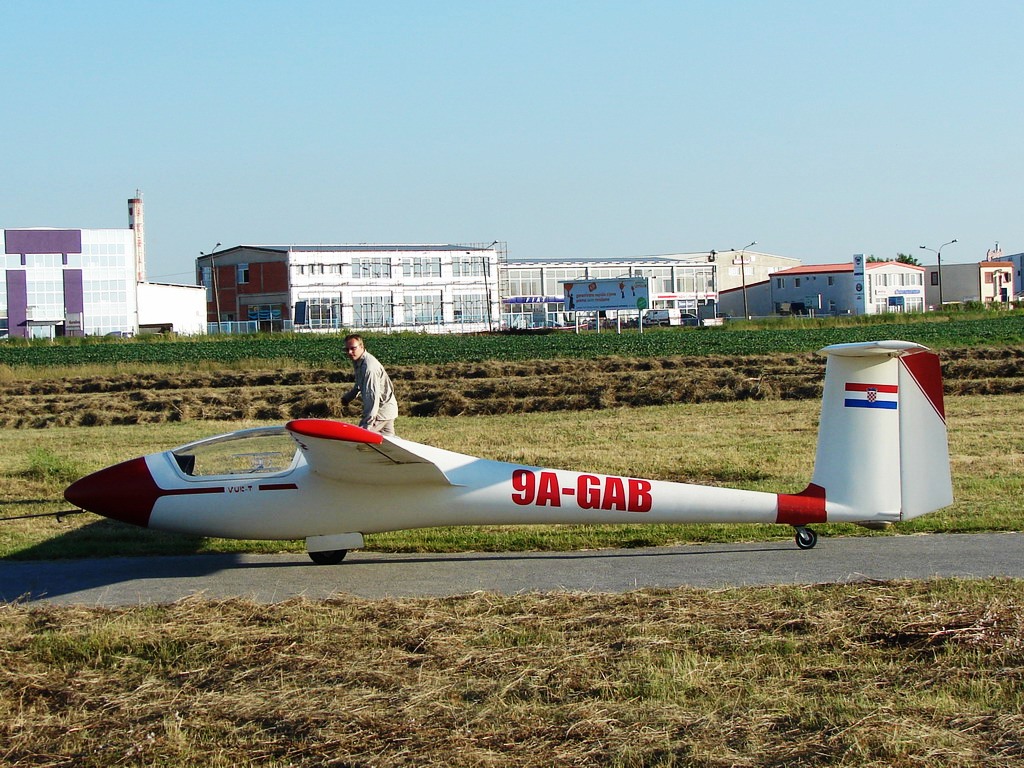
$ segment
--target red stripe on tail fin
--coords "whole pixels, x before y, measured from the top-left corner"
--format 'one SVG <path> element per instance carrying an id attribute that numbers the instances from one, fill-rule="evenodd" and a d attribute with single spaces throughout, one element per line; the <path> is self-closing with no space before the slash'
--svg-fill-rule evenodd
<path id="1" fill-rule="evenodd" d="M 929 352 L 919 352 L 906 355 L 899 358 L 899 362 L 903 364 L 937 412 L 944 423 L 945 417 L 942 380 L 939 359 L 936 354 Z"/>

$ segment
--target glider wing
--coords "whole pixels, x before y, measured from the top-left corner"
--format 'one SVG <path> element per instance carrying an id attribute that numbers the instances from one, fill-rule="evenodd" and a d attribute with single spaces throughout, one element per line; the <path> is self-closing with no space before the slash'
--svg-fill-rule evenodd
<path id="1" fill-rule="evenodd" d="M 301 449 L 312 472 L 332 480 L 373 485 L 405 485 L 409 484 L 448 485 L 452 484 L 438 466 L 429 459 L 391 441 L 381 435 L 347 423 L 321 419 L 297 419 L 289 422 L 286 427 Z"/>

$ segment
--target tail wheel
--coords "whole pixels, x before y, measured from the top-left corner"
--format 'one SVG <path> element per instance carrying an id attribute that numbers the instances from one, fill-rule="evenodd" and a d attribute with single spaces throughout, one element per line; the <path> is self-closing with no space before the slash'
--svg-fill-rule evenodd
<path id="1" fill-rule="evenodd" d="M 307 554 L 316 565 L 335 565 L 341 563 L 347 555 L 348 550 L 343 549 L 341 550 L 317 551 L 315 552 L 311 551 Z"/>
<path id="2" fill-rule="evenodd" d="M 803 526 L 798 526 L 795 530 L 795 542 L 799 549 L 806 550 L 812 549 L 816 545 L 818 537 L 817 533 L 811 529 Z"/>

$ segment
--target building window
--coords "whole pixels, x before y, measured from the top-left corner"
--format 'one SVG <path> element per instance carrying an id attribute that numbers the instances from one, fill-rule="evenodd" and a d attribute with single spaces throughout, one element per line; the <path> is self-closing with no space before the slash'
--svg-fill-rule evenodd
<path id="1" fill-rule="evenodd" d="M 785 288 L 785 278 L 777 278 L 777 288 L 781 288 L 779 289 Z"/>
<path id="2" fill-rule="evenodd" d="M 508 289 L 502 293 L 506 296 L 538 296 L 542 294 L 543 287 L 541 269 L 524 268 L 522 269 L 511 269 L 507 270 Z M 586 280 L 582 276 L 579 280 Z"/>
<path id="3" fill-rule="evenodd" d="M 258 321 L 281 320 L 282 316 L 281 304 L 254 304 L 247 307 L 247 319 L 251 321 Z"/>
<path id="4" fill-rule="evenodd" d="M 268 332 L 279 331 L 283 330 L 283 324 L 284 312 L 281 304 L 255 304 L 242 307 L 244 320 L 255 323 L 258 330 Z M 225 321 L 234 323 L 235 319 L 232 313 L 225 313 Z"/>
<path id="5" fill-rule="evenodd" d="M 391 278 L 392 274 L 392 268 L 389 258 L 379 257 L 364 257 L 353 259 L 352 266 L 352 278 L 371 278 L 369 279 Z"/>
<path id="6" fill-rule="evenodd" d="M 241 285 L 249 283 L 249 267 L 248 263 L 241 263 L 237 265 L 237 284 Z"/>
<path id="7" fill-rule="evenodd" d="M 795 278 L 794 281 L 794 287 L 800 287 L 801 283 L 801 278 Z"/>
<path id="8" fill-rule="evenodd" d="M 403 277 L 412 278 L 440 277 L 441 273 L 441 262 L 440 257 L 412 257 L 412 258 L 402 258 Z"/>
<path id="9" fill-rule="evenodd" d="M 392 306 L 390 296 L 358 296 L 353 298 L 354 325 L 358 327 L 377 327 L 390 326 L 394 323 Z"/>
<path id="10" fill-rule="evenodd" d="M 443 322 L 441 299 L 440 294 L 413 294 L 406 299 L 406 318 L 414 324 L 439 324 Z"/>
<path id="11" fill-rule="evenodd" d="M 936 287 L 939 283 L 939 277 L 938 279 L 939 274 L 937 270 L 931 273 L 931 285 Z"/>
<path id="12" fill-rule="evenodd" d="M 213 287 L 213 275 L 212 268 L 208 266 L 204 266 L 202 269 L 202 283 L 206 290 L 206 301 L 211 302 L 215 301 Z"/>
<path id="13" fill-rule="evenodd" d="M 711 268 L 704 267 L 693 270 L 693 275 L 695 283 L 695 290 L 702 293 L 713 290 L 714 281 L 713 278 L 714 272 Z"/>
<path id="14" fill-rule="evenodd" d="M 827 285 L 831 286 L 834 285 L 834 276 L 828 276 L 827 281 Z"/>
<path id="15" fill-rule="evenodd" d="M 696 275 L 693 271 L 687 270 L 680 273 L 676 278 L 674 291 L 680 293 L 688 293 L 698 290 L 696 283 Z"/>
<path id="16" fill-rule="evenodd" d="M 453 256 L 452 265 L 453 277 L 479 277 L 485 274 L 490 274 L 490 263 L 484 255 L 477 256 L 470 254 Z"/>
<path id="17" fill-rule="evenodd" d="M 467 294 L 454 296 L 453 306 L 454 318 L 455 322 L 481 322 L 486 320 L 486 298 L 484 294 Z"/>
<path id="18" fill-rule="evenodd" d="M 308 324 L 310 328 L 324 329 L 329 328 L 339 328 L 341 324 L 341 300 L 339 296 L 333 297 L 315 297 L 306 299 Z"/>

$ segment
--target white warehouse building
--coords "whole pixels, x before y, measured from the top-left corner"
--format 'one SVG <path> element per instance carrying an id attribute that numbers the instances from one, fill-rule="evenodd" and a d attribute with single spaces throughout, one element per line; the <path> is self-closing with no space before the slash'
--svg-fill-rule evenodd
<path id="1" fill-rule="evenodd" d="M 129 200 L 129 227 L 125 228 L 68 229 L 47 227 L 3 229 L 3 261 L 0 265 L 0 337 L 35 338 L 93 335 L 133 335 L 149 331 L 173 331 L 185 334 L 205 333 L 203 291 L 198 287 L 145 282 L 145 243 L 141 195 L 135 197 Z"/>
<path id="2" fill-rule="evenodd" d="M 496 241 L 488 245 L 240 245 L 200 256 L 196 261 L 198 279 L 206 289 L 206 307 L 211 332 L 237 332 L 295 330 L 326 331 L 353 328 L 439 332 L 474 332 L 496 327 L 499 318 L 498 265 L 505 257 L 504 245 Z"/>
<path id="3" fill-rule="evenodd" d="M 776 272 L 767 280 L 721 292 L 722 310 L 733 316 L 742 317 L 745 302 L 750 316 L 764 316 L 782 314 L 882 314 L 892 312 L 921 312 L 925 310 L 924 267 L 892 261 L 863 263 L 863 274 L 856 274 L 853 262 L 801 266 Z"/>

